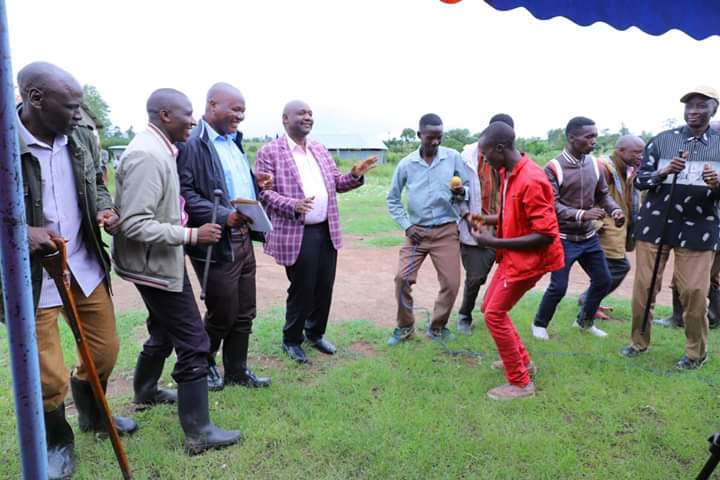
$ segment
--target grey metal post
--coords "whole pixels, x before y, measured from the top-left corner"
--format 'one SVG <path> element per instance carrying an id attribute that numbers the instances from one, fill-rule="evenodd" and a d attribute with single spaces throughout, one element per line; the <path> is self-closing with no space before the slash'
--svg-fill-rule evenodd
<path id="1" fill-rule="evenodd" d="M 44 423 L 31 279 L 21 169 L 15 121 L 15 100 L 9 47 L 7 18 L 5 0 L 0 0 L 0 51 L 2 62 L 0 66 L 0 79 L 2 90 L 0 98 L 0 113 L 2 117 L 0 125 L 0 261 L 5 318 L 8 332 L 19 444 L 24 479 L 39 479 L 48 478 Z"/>

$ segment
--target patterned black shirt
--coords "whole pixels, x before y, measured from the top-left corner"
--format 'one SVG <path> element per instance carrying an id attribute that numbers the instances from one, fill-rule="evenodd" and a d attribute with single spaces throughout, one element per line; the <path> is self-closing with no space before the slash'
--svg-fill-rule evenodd
<path id="1" fill-rule="evenodd" d="M 638 214 L 635 232 L 636 240 L 697 250 L 718 250 L 720 242 L 720 221 L 718 213 L 718 199 L 720 199 L 720 190 L 712 191 L 701 178 L 705 162 L 720 173 L 720 134 L 709 128 L 701 137 L 693 137 L 688 127 L 665 131 L 659 134 L 648 143 L 645 149 L 643 161 L 634 184 L 638 189 L 647 191 Z M 673 175 L 662 177 L 658 172 L 667 165 L 682 150 L 688 150 L 688 159 L 685 169 L 677 175 L 677 181 L 671 200 L 670 192 Z M 669 207 L 670 213 L 666 224 L 662 223 Z"/>

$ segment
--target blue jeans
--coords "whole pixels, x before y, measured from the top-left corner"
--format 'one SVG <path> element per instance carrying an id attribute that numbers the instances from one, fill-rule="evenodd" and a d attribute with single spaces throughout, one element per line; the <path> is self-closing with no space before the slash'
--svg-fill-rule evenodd
<path id="1" fill-rule="evenodd" d="M 570 271 L 574 263 L 578 261 L 590 278 L 590 284 L 585 302 L 579 313 L 578 322 L 585 327 L 591 326 L 594 321 L 594 316 L 602 300 L 608 292 L 611 285 L 611 277 L 605 255 L 600 245 L 597 234 L 589 239 L 577 242 L 561 239 L 564 251 L 565 267 L 552 273 L 550 284 L 543 297 L 534 320 L 534 325 L 547 328 L 554 314 L 558 304 L 566 294 Z"/>

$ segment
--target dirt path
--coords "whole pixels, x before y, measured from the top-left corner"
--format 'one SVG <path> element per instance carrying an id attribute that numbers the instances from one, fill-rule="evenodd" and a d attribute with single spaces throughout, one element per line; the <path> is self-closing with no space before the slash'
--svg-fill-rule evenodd
<path id="1" fill-rule="evenodd" d="M 345 247 L 339 253 L 333 305 L 330 321 L 342 321 L 354 319 L 368 319 L 379 326 L 394 327 L 396 306 L 393 280 L 397 264 L 397 248 L 379 248 L 358 246 L 357 237 L 345 236 Z M 288 283 L 284 269 L 276 264 L 273 259 L 263 253 L 261 247 L 256 247 L 257 267 L 257 295 L 258 309 L 262 311 L 272 306 L 284 305 Z M 422 266 L 414 292 L 415 304 L 432 308 L 438 284 L 429 258 Z M 114 298 L 117 310 L 122 311 L 144 309 L 141 298 L 132 284 L 117 278 L 114 282 Z M 571 273 L 569 289 L 570 294 L 579 294 L 588 286 L 588 279 L 577 264 Z M 613 296 L 622 298 L 631 298 L 634 268 Z M 669 288 L 664 288 L 659 295 L 658 304 L 669 305 L 671 301 Z M 672 273 L 672 262 L 669 262 L 664 277 L 664 286 L 669 283 Z M 189 268 L 196 295 L 199 296 L 199 287 L 191 266 Z M 550 281 L 547 274 L 535 289 L 544 290 Z M 455 312 L 459 308 L 462 292 L 456 301 Z M 630 254 L 630 261 L 634 264 L 634 255 Z M 198 297 L 198 304 L 204 309 Z"/>

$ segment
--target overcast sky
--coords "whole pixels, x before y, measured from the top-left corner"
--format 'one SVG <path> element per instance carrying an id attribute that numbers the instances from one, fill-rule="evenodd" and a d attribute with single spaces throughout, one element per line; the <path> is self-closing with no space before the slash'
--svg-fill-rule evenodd
<path id="1" fill-rule="evenodd" d="M 498 13 L 481 0 L 466 0 L 451 6 L 436 0 L 203 0 L 127 0 L 120 2 L 101 0 L 7 0 L 11 51 L 14 73 L 29 62 L 43 60 L 55 63 L 75 75 L 81 83 L 94 84 L 111 107 L 111 121 L 124 129 L 132 125 L 137 132 L 147 123 L 143 105 L 155 88 L 172 87 L 189 94 L 198 117 L 202 114 L 206 90 L 213 82 L 226 81 L 242 89 L 247 101 L 246 121 L 240 127 L 249 137 L 282 132 L 281 113 L 284 103 L 297 97 L 308 102 L 315 113 L 315 133 L 359 133 L 398 137 L 404 127 L 415 127 L 420 116 L 430 111 L 441 115 L 447 128 L 482 129 L 491 115 L 501 111 L 514 116 L 519 136 L 544 136 L 549 129 L 564 126 L 573 115 L 593 117 L 600 129 L 618 130 L 623 122 L 634 132 L 660 130 L 668 117 L 682 118 L 681 95 L 699 83 L 720 87 L 720 37 L 697 41 L 675 30 L 655 38 L 636 29 L 617 31 L 603 23 L 583 28 L 561 18 L 541 22 L 523 9 Z"/>

